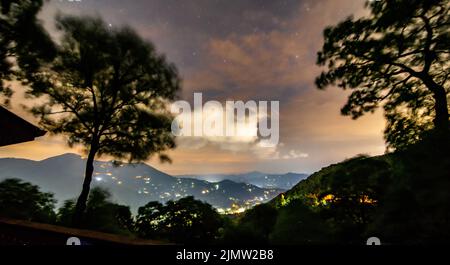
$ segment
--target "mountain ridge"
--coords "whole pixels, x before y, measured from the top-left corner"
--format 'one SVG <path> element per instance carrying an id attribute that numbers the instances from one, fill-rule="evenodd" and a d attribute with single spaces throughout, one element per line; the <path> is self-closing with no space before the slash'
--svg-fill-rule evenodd
<path id="1" fill-rule="evenodd" d="M 266 202 L 284 190 L 276 188 L 268 189 L 245 183 L 238 183 L 233 181 L 212 183 L 204 180 L 174 177 L 144 163 L 114 165 L 113 161 L 95 161 L 92 187 L 100 186 L 108 189 L 118 203 L 129 205 L 134 210 L 150 201 L 161 201 L 174 200 L 190 195 L 207 202 L 218 208 L 228 209 L 235 208 L 250 207 L 258 203 Z M 54 193 L 59 204 L 68 199 L 76 198 L 79 194 L 84 176 L 85 159 L 78 154 L 66 153 L 61 155 L 47 158 L 39 161 L 19 158 L 0 158 L 0 180 L 7 178 L 18 178 L 39 185 L 43 190 Z"/>
<path id="2" fill-rule="evenodd" d="M 257 186 L 261 188 L 279 188 L 287 190 L 291 188 L 295 185 L 300 181 L 307 178 L 310 175 L 302 173 L 293 173 L 291 172 L 283 174 L 272 174 L 256 171 L 251 171 L 247 173 L 227 174 L 201 174 L 177 175 L 177 177 L 184 178 L 189 178 L 206 180 L 211 182 L 215 182 L 227 179 L 237 182 L 251 184 Z"/>

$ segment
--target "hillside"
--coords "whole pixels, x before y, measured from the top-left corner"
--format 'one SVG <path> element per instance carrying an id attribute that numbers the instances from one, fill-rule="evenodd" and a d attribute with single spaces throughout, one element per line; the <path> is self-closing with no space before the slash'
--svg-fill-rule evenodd
<path id="1" fill-rule="evenodd" d="M 270 203 L 278 207 L 291 201 L 298 199 L 316 204 L 322 198 L 331 194 L 335 195 L 345 192 L 347 196 L 350 193 L 375 196 L 374 193 L 390 182 L 392 159 L 392 155 L 385 155 L 373 157 L 369 157 L 361 155 L 323 168 L 297 184 L 291 189 L 275 197 Z"/>

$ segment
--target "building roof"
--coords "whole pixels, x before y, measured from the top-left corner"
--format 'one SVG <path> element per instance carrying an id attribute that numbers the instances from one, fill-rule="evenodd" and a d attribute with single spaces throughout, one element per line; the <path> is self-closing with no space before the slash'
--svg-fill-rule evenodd
<path id="1" fill-rule="evenodd" d="M 6 109 L 0 106 L 0 146 L 15 144 L 29 141 L 33 141 L 37 137 L 45 135 L 46 131 L 42 130 Z"/>

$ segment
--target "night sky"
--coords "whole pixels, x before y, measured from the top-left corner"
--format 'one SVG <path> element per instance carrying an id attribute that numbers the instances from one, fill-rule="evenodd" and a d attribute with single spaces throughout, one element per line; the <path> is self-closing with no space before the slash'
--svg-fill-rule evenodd
<path id="1" fill-rule="evenodd" d="M 301 172 L 311 173 L 325 166 L 362 153 L 373 155 L 383 153 L 385 148 L 382 136 L 384 121 L 380 111 L 355 121 L 348 117 L 340 116 L 340 108 L 345 102 L 347 93 L 334 87 L 321 91 L 315 88 L 314 81 L 320 70 L 315 64 L 316 54 L 322 44 L 322 31 L 328 25 L 335 24 L 349 15 L 359 16 L 364 14 L 364 0 L 150 0 L 146 1 L 86 0 L 79 2 L 53 0 L 46 3 L 40 17 L 51 34 L 56 37 L 53 18 L 57 11 L 67 14 L 99 15 L 112 27 L 126 24 L 133 28 L 144 38 L 154 43 L 159 52 L 166 54 L 168 60 L 176 65 L 183 80 L 181 97 L 190 101 L 194 92 L 203 92 L 204 100 L 280 100 L 280 144 L 273 148 L 262 148 L 253 143 L 224 139 L 189 138 L 179 139 L 179 147 L 169 153 L 173 160 L 173 164 L 160 164 L 156 158 L 148 161 L 152 166 L 172 174 L 246 172 L 255 170 L 272 173 Z M 38 159 L 78 150 L 66 147 L 61 137 L 46 136 L 34 142 L 2 148 L 0 152 L 0 157 L 20 157 Z M 35 121 L 22 111 L 19 104 L 32 104 L 16 94 L 13 110 L 30 120 Z"/>

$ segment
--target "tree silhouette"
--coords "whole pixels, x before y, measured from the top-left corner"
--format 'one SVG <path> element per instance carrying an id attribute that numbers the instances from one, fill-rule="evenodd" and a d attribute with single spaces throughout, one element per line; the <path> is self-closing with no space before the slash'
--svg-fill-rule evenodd
<path id="1" fill-rule="evenodd" d="M 450 180 L 449 176 L 450 168 L 450 135 L 443 141 L 442 137 L 428 137 L 419 143 L 408 147 L 406 151 L 397 153 L 394 157 L 393 163 L 393 175 L 391 183 L 385 187 L 385 191 L 380 200 L 381 204 L 377 210 L 374 221 L 367 231 L 366 236 L 377 234 L 386 241 L 395 244 L 432 244 L 437 245 L 446 243 L 450 237 L 450 194 L 447 189 L 450 185 Z"/>
<path id="2" fill-rule="evenodd" d="M 131 162 L 144 160 L 154 154 L 159 154 L 161 161 L 170 161 L 167 155 L 161 153 L 175 146 L 173 137 L 170 130 L 172 118 L 166 106 L 169 101 L 174 99 L 179 88 L 179 81 L 175 67 L 167 62 L 163 56 L 157 54 L 153 46 L 139 37 L 132 29 L 125 27 L 116 29 L 108 26 L 99 18 L 85 17 L 59 16 L 57 20 L 57 27 L 62 33 L 62 37 L 55 60 L 33 75 L 33 88 L 29 93 L 37 97 L 45 95 L 43 104 L 33 107 L 32 112 L 41 118 L 40 123 L 47 130 L 55 134 L 67 134 L 69 146 L 80 144 L 86 147 L 87 159 L 82 191 L 77 201 L 73 224 L 80 225 L 85 210 L 94 168 L 93 164 L 95 156 L 106 154 L 121 160 L 125 159 Z"/>
<path id="3" fill-rule="evenodd" d="M 105 189 L 98 187 L 94 187 L 91 191 L 88 198 L 85 216 L 83 225 L 87 228 L 107 232 L 127 234 L 131 233 L 133 224 L 133 220 L 130 209 L 128 206 L 121 205 L 111 202 L 111 194 Z M 72 217 L 75 210 L 75 200 L 66 200 L 58 212 L 58 223 L 67 226 L 73 226 Z"/>
<path id="4" fill-rule="evenodd" d="M 324 34 L 325 41 L 322 49 L 318 54 L 317 64 L 329 68 L 316 79 L 316 84 L 320 88 L 336 84 L 344 89 L 350 88 L 352 92 L 346 104 L 341 110 L 343 114 L 357 118 L 367 112 L 373 112 L 378 106 L 383 105 L 388 123 L 385 132 L 385 137 L 389 147 L 400 148 L 420 140 L 424 131 L 434 128 L 438 131 L 449 133 L 449 105 L 448 101 L 450 68 L 450 35 L 448 31 L 450 20 L 450 3 L 445 0 L 393 0 L 391 1 L 371 1 L 367 3 L 371 11 L 369 17 L 357 19 L 349 18 L 335 26 L 325 29 Z"/>
<path id="5" fill-rule="evenodd" d="M 39 187 L 30 183 L 17 179 L 4 179 L 0 184 L 0 216 L 4 217 L 51 223 L 55 221 L 55 216 L 54 209 L 56 201 L 51 193 L 42 192 Z"/>
<path id="6" fill-rule="evenodd" d="M 156 201 L 152 201 L 143 206 L 138 208 L 138 215 L 136 216 L 135 229 L 137 233 L 140 237 L 147 238 L 153 238 L 158 237 L 161 233 L 160 224 L 162 223 L 164 216 L 164 205 Z"/>
<path id="7" fill-rule="evenodd" d="M 150 202 L 144 206 L 138 209 L 138 214 L 136 218 L 136 231 L 139 236 L 146 238 L 152 238 L 156 237 L 170 240 L 173 242 L 195 244 L 213 242 L 219 234 L 219 229 L 222 225 L 222 218 L 212 206 L 199 200 L 195 200 L 193 196 L 189 196 L 175 201 L 168 201 L 165 206 L 158 202 Z"/>
<path id="8" fill-rule="evenodd" d="M 42 60 L 48 61 L 53 57 L 55 52 L 53 43 L 49 36 L 37 19 L 36 16 L 43 4 L 43 0 L 0 0 L 0 95 L 5 96 L 4 104 L 9 105 L 9 99 L 13 92 L 9 86 L 5 85 L 4 80 L 11 80 L 15 77 L 20 79 L 26 85 L 30 80 L 26 78 L 36 70 Z"/>
<path id="9" fill-rule="evenodd" d="M 269 235 L 272 231 L 276 221 L 278 213 L 276 209 L 269 204 L 260 204 L 246 211 L 242 217 L 231 220 L 225 220 L 224 230 L 221 243 L 228 244 L 251 245 L 249 244 L 267 245 L 269 242 Z"/>
<path id="10" fill-rule="evenodd" d="M 288 205 L 280 209 L 272 232 L 270 235 L 270 243 L 276 245 L 303 245 L 307 244 L 311 245 L 315 245 L 327 243 L 331 243 L 330 228 L 325 221 L 321 218 L 319 214 L 313 211 L 300 200 L 294 200 Z"/>

